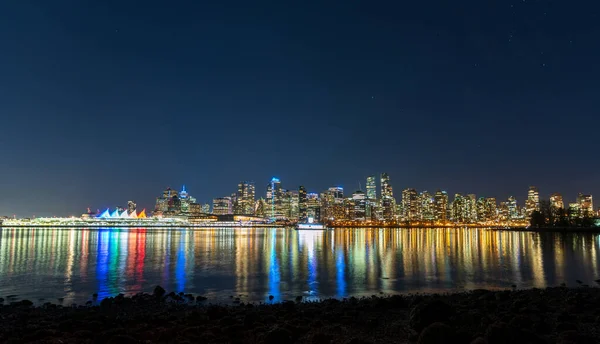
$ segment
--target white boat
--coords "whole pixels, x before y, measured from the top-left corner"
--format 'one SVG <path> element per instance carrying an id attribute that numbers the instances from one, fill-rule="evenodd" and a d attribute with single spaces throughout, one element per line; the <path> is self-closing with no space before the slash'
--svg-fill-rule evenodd
<path id="1" fill-rule="evenodd" d="M 295 228 L 297 230 L 324 230 L 328 228 L 323 224 L 319 223 L 315 223 L 312 217 L 309 217 L 307 222 L 298 223 Z"/>

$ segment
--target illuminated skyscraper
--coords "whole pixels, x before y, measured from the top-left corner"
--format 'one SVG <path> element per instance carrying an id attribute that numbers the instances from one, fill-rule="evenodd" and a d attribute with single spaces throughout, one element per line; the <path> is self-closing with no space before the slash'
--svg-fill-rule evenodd
<path id="1" fill-rule="evenodd" d="M 382 173 L 381 176 L 381 193 L 382 199 L 393 198 L 393 192 L 389 177 L 387 173 Z"/>
<path id="2" fill-rule="evenodd" d="M 554 193 L 550 196 L 550 200 L 551 208 L 558 210 L 559 209 L 564 209 L 564 204 L 562 195 L 558 193 Z"/>
<path id="3" fill-rule="evenodd" d="M 254 215 L 255 195 L 255 187 L 254 182 L 248 181 L 243 181 L 238 184 L 238 190 L 236 196 L 236 200 L 234 210 L 234 214 Z"/>
<path id="4" fill-rule="evenodd" d="M 496 221 L 497 219 L 497 208 L 496 199 L 492 197 L 489 197 L 484 199 L 485 205 L 485 210 L 484 217 L 483 221 Z M 482 221 L 481 218 L 480 221 Z"/>
<path id="5" fill-rule="evenodd" d="M 290 190 L 287 192 L 290 205 L 289 208 L 289 214 L 288 219 L 295 221 L 299 220 L 299 191 L 294 190 Z"/>
<path id="6" fill-rule="evenodd" d="M 460 223 L 464 223 L 467 222 L 467 207 L 466 203 L 467 201 L 465 197 L 457 193 L 455 196 L 453 201 L 451 205 L 451 213 L 452 221 Z"/>
<path id="7" fill-rule="evenodd" d="M 207 204 L 203 204 L 201 208 L 202 213 L 207 214 L 211 213 L 210 212 L 210 204 L 206 203 Z"/>
<path id="8" fill-rule="evenodd" d="M 477 220 L 477 218 L 476 195 L 474 194 L 468 194 L 466 198 L 466 204 L 465 202 L 466 210 L 465 208 L 466 218 L 467 222 L 471 223 L 475 223 Z"/>
<path id="9" fill-rule="evenodd" d="M 266 203 L 264 199 L 262 198 L 261 198 L 255 202 L 254 212 L 256 216 L 262 217 L 266 217 L 267 212 L 266 211 Z"/>
<path id="10" fill-rule="evenodd" d="M 415 189 L 410 188 L 403 190 L 402 195 L 402 209 L 404 213 L 402 215 L 403 220 L 407 221 L 411 221 L 418 220 L 418 209 L 419 209 L 417 193 Z"/>
<path id="11" fill-rule="evenodd" d="M 535 211 L 540 211 L 539 194 L 537 187 L 533 186 L 529 187 L 528 195 L 527 199 L 525 203 L 525 212 L 527 217 L 531 217 L 531 214 Z"/>
<path id="12" fill-rule="evenodd" d="M 283 211 L 283 206 L 284 190 L 282 189 L 280 179 L 273 177 L 271 181 L 267 186 L 266 205 L 266 212 L 268 217 L 274 220 L 280 220 L 285 218 Z"/>
<path id="13" fill-rule="evenodd" d="M 328 190 L 328 191 L 333 198 L 334 202 L 337 203 L 343 203 L 344 197 L 344 191 L 342 187 L 330 187 Z"/>
<path id="14" fill-rule="evenodd" d="M 593 203 L 592 195 L 585 195 L 581 193 L 579 193 L 577 198 L 577 202 L 579 205 L 580 216 L 583 217 L 590 217 L 594 216 Z"/>
<path id="15" fill-rule="evenodd" d="M 446 221 L 447 219 L 448 200 L 448 196 L 446 191 L 437 190 L 434 197 L 434 214 L 435 220 L 440 221 Z"/>
<path id="16" fill-rule="evenodd" d="M 353 207 L 354 213 L 353 220 L 358 221 L 365 221 L 366 211 L 366 200 L 365 193 L 362 191 L 355 191 L 357 192 L 353 193 L 352 199 L 354 208 Z"/>
<path id="17" fill-rule="evenodd" d="M 314 219 L 316 221 L 320 221 L 321 219 L 321 206 L 319 196 L 317 193 L 307 193 L 307 216 Z"/>
<path id="18" fill-rule="evenodd" d="M 376 181 L 375 176 L 369 176 L 367 177 L 366 188 L 366 198 L 369 200 L 375 200 L 377 199 L 376 194 Z"/>
<path id="19" fill-rule="evenodd" d="M 307 220 L 307 192 L 304 186 L 300 186 L 298 192 L 298 201 L 299 217 L 299 221 L 304 222 Z"/>
<path id="20" fill-rule="evenodd" d="M 506 203 L 508 210 L 508 219 L 511 220 L 515 220 L 519 218 L 519 213 L 516 199 L 512 196 L 510 196 L 507 201 Z"/>
<path id="21" fill-rule="evenodd" d="M 217 198 L 213 199 L 213 212 L 211 212 L 215 215 L 225 215 L 232 214 L 233 212 L 233 207 L 231 197 L 220 197 L 222 198 Z"/>
<path id="22" fill-rule="evenodd" d="M 129 215 L 135 212 L 136 210 L 136 205 L 135 201 L 128 201 L 127 211 Z"/>
<path id="23" fill-rule="evenodd" d="M 434 219 L 434 199 L 431 194 L 428 193 L 428 191 L 424 191 L 419 194 L 418 198 L 417 207 L 417 218 L 423 221 L 429 221 Z M 403 195 L 404 197 L 404 192 Z"/>

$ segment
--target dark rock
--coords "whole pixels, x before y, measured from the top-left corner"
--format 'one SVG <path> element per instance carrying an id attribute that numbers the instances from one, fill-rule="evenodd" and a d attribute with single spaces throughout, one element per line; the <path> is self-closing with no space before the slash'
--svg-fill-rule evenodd
<path id="1" fill-rule="evenodd" d="M 522 315 L 516 315 L 510 320 L 509 325 L 514 328 L 519 329 L 531 329 L 533 325 L 533 321 L 529 317 Z"/>
<path id="2" fill-rule="evenodd" d="M 26 300 L 22 300 L 16 303 L 17 305 L 22 306 L 28 307 L 33 305 L 33 302 L 29 300 L 25 299 Z"/>
<path id="3" fill-rule="evenodd" d="M 441 323 L 433 323 L 425 328 L 421 333 L 418 340 L 418 344 L 434 344 L 453 343 L 455 340 L 455 331 L 449 326 L 445 324 Z"/>
<path id="4" fill-rule="evenodd" d="M 127 344 L 132 343 L 130 344 L 138 343 L 138 341 L 132 337 L 131 336 L 120 334 L 122 335 L 116 335 L 110 338 L 107 343 L 110 344 Z"/>
<path id="5" fill-rule="evenodd" d="M 514 337 L 513 332 L 505 323 L 498 322 L 488 326 L 485 334 L 485 338 L 489 344 L 499 344 L 510 343 L 514 341 Z"/>
<path id="6" fill-rule="evenodd" d="M 321 332 L 320 332 L 313 334 L 310 342 L 314 344 L 327 344 L 331 343 L 334 338 L 334 336 L 333 335 Z"/>
<path id="7" fill-rule="evenodd" d="M 418 331 L 420 331 L 427 326 L 436 322 L 447 322 L 451 316 L 455 313 L 453 308 L 449 305 L 440 300 L 433 300 L 433 301 L 421 303 L 412 309 L 409 316 L 409 322 L 410 326 Z"/>
<path id="8" fill-rule="evenodd" d="M 556 332 L 561 333 L 561 332 L 572 331 L 576 331 L 578 330 L 577 325 L 574 324 L 569 322 L 561 322 L 557 324 L 556 328 Z"/>
<path id="9" fill-rule="evenodd" d="M 290 331 L 286 329 L 278 327 L 276 327 L 267 333 L 264 338 L 264 343 L 269 344 L 273 344 L 288 343 L 292 340 L 292 335 Z"/>
<path id="10" fill-rule="evenodd" d="M 165 289 L 160 286 L 157 286 L 154 288 L 153 295 L 158 298 L 162 298 L 165 295 L 166 291 Z"/>
<path id="11" fill-rule="evenodd" d="M 344 343 L 347 344 L 370 344 L 371 342 L 360 338 L 354 337 Z"/>

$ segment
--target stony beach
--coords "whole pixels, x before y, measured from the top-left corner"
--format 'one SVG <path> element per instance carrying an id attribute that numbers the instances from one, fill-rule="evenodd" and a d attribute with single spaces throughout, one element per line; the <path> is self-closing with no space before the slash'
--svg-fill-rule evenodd
<path id="1" fill-rule="evenodd" d="M 600 343 L 600 288 L 582 286 L 577 288 L 557 287 L 542 289 L 490 291 L 480 290 L 452 294 L 375 296 L 367 298 L 330 299 L 317 302 L 304 302 L 300 296 L 294 301 L 271 304 L 248 304 L 232 297 L 232 305 L 213 305 L 203 297 L 186 294 L 167 293 L 158 286 L 152 294 L 140 294 L 129 297 L 120 295 L 79 306 L 64 306 L 47 303 L 37 307 L 27 300 L 12 302 L 0 298 L 0 342 L 5 343 L 244 343 L 476 343 Z"/>

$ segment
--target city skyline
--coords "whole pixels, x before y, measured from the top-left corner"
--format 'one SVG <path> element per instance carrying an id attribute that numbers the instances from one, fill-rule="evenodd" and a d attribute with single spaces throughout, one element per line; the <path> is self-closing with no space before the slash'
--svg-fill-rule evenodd
<path id="1" fill-rule="evenodd" d="M 544 200 L 554 203 L 553 199 L 558 195 L 563 208 L 567 209 L 569 203 L 578 203 L 580 195 L 593 195 L 592 193 L 580 191 L 572 195 L 554 191 L 547 191 L 540 194 L 537 187 L 529 185 L 526 189 L 518 194 L 512 194 L 504 198 L 493 195 L 465 192 L 452 192 L 442 188 L 430 189 L 400 188 L 397 197 L 393 192 L 395 182 L 388 174 L 384 173 L 366 176 L 363 181 L 358 181 L 355 188 L 346 188 L 341 185 L 330 186 L 319 190 L 301 185 L 294 187 L 282 182 L 280 178 L 272 177 L 271 181 L 276 180 L 279 185 L 286 185 L 281 190 L 299 192 L 299 188 L 303 188 L 305 193 L 318 195 L 325 190 L 335 188 L 342 188 L 345 197 L 352 198 L 352 194 L 362 190 L 368 203 L 369 194 L 375 194 L 376 200 L 385 199 L 387 194 L 383 189 L 391 190 L 393 200 L 404 208 L 407 189 L 414 191 L 414 202 L 419 202 L 422 192 L 428 193 L 433 200 L 438 191 L 444 192 L 448 198 L 447 202 L 451 203 L 456 195 L 460 194 L 466 197 L 471 194 L 485 198 L 492 198 L 500 202 L 513 197 L 519 202 L 519 206 L 525 208 L 532 195 L 532 188 L 536 189 L 535 198 L 539 205 L 539 200 Z M 250 201 L 242 201 L 237 211 L 233 202 L 239 192 L 256 201 L 262 198 L 267 201 L 269 182 L 265 184 L 267 191 L 260 187 L 256 188 L 256 182 L 250 179 L 239 181 L 229 194 L 225 193 L 211 197 L 190 197 L 190 202 L 195 203 L 198 199 L 198 204 L 203 207 L 211 204 L 211 212 L 214 201 L 218 199 L 229 202 L 228 205 L 222 204 L 224 208 L 216 212 L 216 214 L 247 214 L 249 209 L 255 207 L 255 205 L 250 206 Z M 80 207 L 70 213 L 49 213 L 43 210 L 31 214 L 7 213 L 0 213 L 0 216 L 35 217 L 52 216 L 78 216 L 84 208 L 101 210 L 105 213 L 105 209 L 131 209 L 132 203 L 134 210 L 138 203 L 141 209 L 155 209 L 155 204 L 156 197 L 150 200 L 140 200 L 134 196 L 127 199 L 100 206 L 88 205 Z M 166 193 L 170 189 L 176 196 L 181 192 L 167 185 L 164 192 L 165 199 L 169 197 Z M 187 197 L 186 184 L 182 184 L 183 191 Z M 384 174 L 387 187 L 382 188 Z M 198 192 L 193 192 L 195 196 Z"/>

